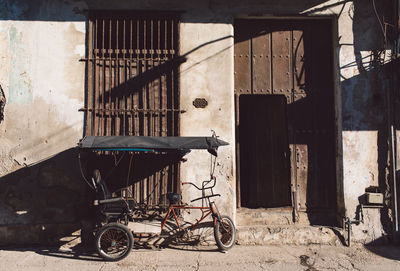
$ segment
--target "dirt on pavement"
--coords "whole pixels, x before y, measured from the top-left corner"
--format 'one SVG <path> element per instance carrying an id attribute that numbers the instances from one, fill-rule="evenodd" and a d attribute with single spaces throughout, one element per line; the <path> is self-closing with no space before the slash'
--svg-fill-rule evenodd
<path id="1" fill-rule="evenodd" d="M 219 252 L 214 246 L 203 247 L 199 246 L 177 246 L 159 250 L 154 248 L 134 248 L 128 257 L 118 262 L 106 262 L 97 256 L 93 249 L 79 245 L 72 247 L 51 248 L 47 247 L 19 248 L 0 248 L 0 270 L 60 270 L 64 271 L 73 270 L 85 271 L 94 270 L 131 270 L 215 270 L 219 271 L 226 270 L 232 271 L 237 270 L 305 270 L 309 271 L 326 270 L 400 270 L 400 247 L 388 246 L 375 246 L 371 247 L 359 245 L 355 245 L 351 247 L 319 245 L 299 246 L 235 246 L 226 253 Z"/>

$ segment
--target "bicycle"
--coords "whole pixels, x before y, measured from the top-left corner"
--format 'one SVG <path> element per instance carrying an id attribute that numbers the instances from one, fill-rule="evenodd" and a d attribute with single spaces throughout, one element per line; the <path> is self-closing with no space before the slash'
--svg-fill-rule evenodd
<path id="1" fill-rule="evenodd" d="M 161 227 L 161 232 L 162 232 L 167 221 L 172 215 L 177 225 L 179 231 L 182 231 L 182 229 L 175 210 L 201 210 L 201 216 L 195 223 L 190 225 L 190 230 L 195 230 L 200 223 L 206 218 L 211 215 L 213 221 L 214 233 L 214 237 L 217 245 L 220 250 L 225 251 L 230 249 L 234 245 L 236 237 L 236 232 L 234 224 L 231 218 L 225 215 L 221 216 L 215 203 L 209 199 L 221 195 L 219 194 L 214 194 L 213 189 L 216 184 L 216 176 L 211 176 L 210 180 L 202 182 L 201 188 L 191 182 L 182 182 L 182 185 L 190 184 L 202 192 L 202 196 L 198 198 L 191 200 L 191 203 L 202 199 L 202 206 L 190 206 L 176 203 L 180 200 L 180 195 L 175 193 L 167 195 L 170 204 L 167 213 L 162 222 Z M 212 194 L 206 195 L 206 190 L 209 189 Z M 214 181 L 212 185 L 206 186 L 212 181 Z"/>
<path id="2" fill-rule="evenodd" d="M 166 194 L 169 201 L 168 211 L 161 223 L 161 235 L 168 220 L 173 218 L 179 231 L 183 231 L 178 219 L 177 213 L 181 210 L 201 210 L 201 217 L 188 228 L 193 231 L 202 221 L 211 215 L 213 223 L 215 241 L 220 250 L 225 251 L 229 249 L 235 244 L 236 232 L 234 224 L 231 218 L 220 214 L 214 201 L 209 199 L 221 195 L 214 193 L 213 189 L 217 183 L 214 174 L 216 161 L 217 151 L 218 146 L 228 145 L 228 143 L 218 139 L 214 131 L 212 137 L 150 137 L 128 136 L 88 136 L 80 141 L 79 146 L 82 150 L 99 151 L 108 151 L 129 152 L 133 155 L 137 152 L 158 152 L 179 151 L 186 154 L 189 149 L 205 149 L 212 153 L 210 179 L 202 182 L 201 188 L 191 182 L 182 182 L 182 185 L 190 184 L 202 192 L 202 196 L 191 201 L 192 202 L 202 200 L 202 206 L 190 206 L 182 203 L 180 194 L 172 193 Z M 99 170 L 95 170 L 91 184 L 85 177 L 82 170 L 82 176 L 89 186 L 96 191 L 97 199 L 94 203 L 98 208 L 104 219 L 98 223 L 94 230 L 96 250 L 101 257 L 110 261 L 117 261 L 126 257 L 130 252 L 134 243 L 133 232 L 128 227 L 129 222 L 135 221 L 134 213 L 142 207 L 131 201 L 126 197 L 113 197 L 101 176 Z"/>

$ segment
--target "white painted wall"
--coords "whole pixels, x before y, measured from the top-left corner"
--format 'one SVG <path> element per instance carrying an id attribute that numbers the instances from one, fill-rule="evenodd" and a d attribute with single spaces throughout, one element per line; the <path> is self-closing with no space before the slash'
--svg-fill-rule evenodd
<path id="1" fill-rule="evenodd" d="M 22 166 L 38 162 L 68 148 L 75 147 L 82 133 L 83 114 L 77 111 L 84 105 L 84 63 L 78 61 L 85 55 L 85 22 L 0 21 L 0 48 L 1 70 L 0 81 L 6 95 L 7 101 L 4 121 L 0 126 L 0 137 L 1 159 L 0 174 L 4 175 Z"/>
<path id="2" fill-rule="evenodd" d="M 224 213 L 234 217 L 235 207 L 235 169 L 234 120 L 233 83 L 233 27 L 230 21 L 223 23 L 216 23 L 211 20 L 209 23 L 181 23 L 181 40 L 180 45 L 181 54 L 187 54 L 187 62 L 181 66 L 181 108 L 188 111 L 181 116 L 181 136 L 211 135 L 212 129 L 223 139 L 231 144 L 220 148 L 215 173 L 217 184 L 215 192 L 221 194 L 221 198 L 215 199 Z M 210 173 L 210 154 L 205 151 L 193 151 L 187 156 L 188 161 L 182 164 L 181 175 L 183 181 L 190 181 L 200 185 L 202 180 L 208 180 Z M 185 201 L 197 197 L 201 194 L 192 187 L 183 187 Z M 208 106 L 203 109 L 194 107 L 192 103 L 195 98 L 205 98 L 208 102 Z M 192 52 L 193 48 L 200 48 Z M 210 20 L 206 16 L 204 20 Z"/>

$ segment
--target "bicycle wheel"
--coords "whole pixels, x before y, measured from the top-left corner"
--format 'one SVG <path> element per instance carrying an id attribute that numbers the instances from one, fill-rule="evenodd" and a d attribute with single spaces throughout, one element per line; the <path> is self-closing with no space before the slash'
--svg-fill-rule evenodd
<path id="1" fill-rule="evenodd" d="M 119 223 L 112 222 L 105 225 L 96 233 L 95 240 L 96 249 L 98 253 L 103 259 L 111 261 L 116 261 L 120 260 L 124 258 L 129 254 L 134 242 L 133 236 L 131 231 L 125 226 Z"/>
<path id="2" fill-rule="evenodd" d="M 214 227 L 214 234 L 215 240 L 219 249 L 225 251 L 225 250 L 229 250 L 234 245 L 236 237 L 236 233 L 234 224 L 230 217 L 226 216 L 221 216 L 220 220 L 217 219 L 216 223 Z"/>

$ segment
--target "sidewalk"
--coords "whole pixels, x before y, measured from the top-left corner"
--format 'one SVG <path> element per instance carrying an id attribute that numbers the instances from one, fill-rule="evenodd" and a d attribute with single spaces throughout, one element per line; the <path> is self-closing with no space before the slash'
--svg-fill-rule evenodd
<path id="1" fill-rule="evenodd" d="M 83 271 L 96 270 L 106 271 L 111 270 L 161 270 L 215 270 L 219 271 L 226 270 L 232 271 L 237 270 L 305 270 L 313 271 L 322 270 L 400 270 L 400 247 L 387 246 L 375 247 L 365 247 L 357 244 L 350 248 L 339 246 L 322 246 L 318 245 L 304 246 L 234 246 L 227 254 L 216 251 L 214 246 L 204 247 L 180 247 L 163 249 L 159 251 L 150 249 L 134 249 L 127 258 L 119 262 L 104 262 L 91 249 L 83 248 L 79 245 L 69 249 L 47 248 L 30 248 L 26 249 L 16 248 L 1 248 L 0 253 L 0 270 L 60 270 L 64 271 L 75 270 Z"/>

